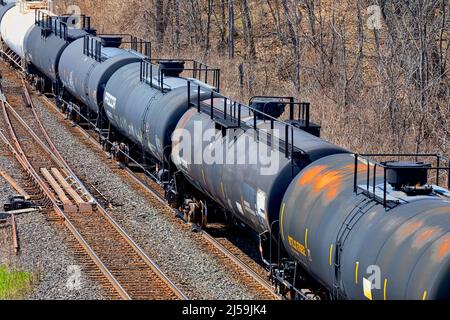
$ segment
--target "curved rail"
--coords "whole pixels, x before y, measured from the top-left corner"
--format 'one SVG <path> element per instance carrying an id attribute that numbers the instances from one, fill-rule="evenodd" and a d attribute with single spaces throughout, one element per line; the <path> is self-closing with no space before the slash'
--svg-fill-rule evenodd
<path id="1" fill-rule="evenodd" d="M 149 258 L 147 254 L 132 239 L 123 229 L 107 212 L 95 198 L 90 194 L 89 194 L 94 201 L 97 207 L 104 217 L 126 241 L 141 258 L 164 282 L 167 286 L 171 287 L 178 298 L 182 300 L 188 300 L 187 296 L 164 274 L 153 260 Z M 61 155 L 46 131 L 36 111 L 35 105 L 30 96 L 28 88 L 24 80 L 22 78 L 22 84 L 24 88 L 26 100 L 31 108 L 36 121 L 47 142 L 56 158 L 63 163 L 68 173 L 81 185 L 83 184 L 77 177 L 63 157 Z"/>
<path id="2" fill-rule="evenodd" d="M 6 137 L 2 134 L 3 139 L 10 150 L 17 150 L 17 152 L 12 152 L 27 173 L 31 176 L 43 193 L 50 201 L 55 211 L 63 220 L 65 225 L 77 240 L 96 265 L 116 290 L 122 299 L 126 300 L 130 300 L 131 298 L 99 258 L 94 251 L 83 238 L 66 216 L 59 206 L 58 201 L 48 187 L 37 173 L 28 160 L 20 145 L 16 136 L 6 109 L 8 107 L 15 112 L 9 105 L 7 102 L 2 100 L 2 106 L 4 117 L 7 123 L 11 136 L 14 141 L 14 146 L 10 144 Z M 36 135 L 34 137 L 38 143 L 42 143 Z"/>
<path id="3" fill-rule="evenodd" d="M 59 206 L 59 201 L 39 175 L 28 160 L 20 144 L 12 126 L 7 110 L 10 110 L 13 115 L 47 154 L 76 180 L 81 185 L 83 184 L 78 180 L 73 172 L 57 150 L 39 119 L 35 109 L 34 105 L 24 81 L 22 79 L 22 83 L 25 89 L 25 94 L 27 101 L 42 132 L 49 147 L 48 148 L 11 106 L 2 98 L 3 113 L 13 141 L 14 141 L 14 146 L 10 144 L 7 138 L 1 133 L 1 138 L 7 143 L 8 147 L 24 169 L 36 182 L 39 188 L 50 201 L 55 211 L 61 217 L 65 224 L 99 269 L 112 285 L 122 299 L 130 300 L 130 296 L 116 278 L 109 270 L 90 246 Z M 108 214 L 97 202 L 99 211 L 106 220 L 149 268 L 155 274 L 171 289 L 175 296 L 179 299 L 187 300 L 187 298 L 182 292 L 159 268 L 145 253 Z"/>
<path id="4" fill-rule="evenodd" d="M 271 283 L 260 276 L 240 259 L 219 242 L 206 232 L 204 230 L 200 233 L 205 240 L 235 264 L 237 268 L 243 271 L 246 275 L 250 277 L 269 293 L 273 299 L 281 299 L 281 296 L 276 293 Z M 130 169 L 126 168 L 125 171 L 128 176 L 141 187 L 169 210 L 177 214 L 179 213 L 169 206 L 164 198 L 155 190 L 143 181 L 134 173 Z M 90 134 L 80 127 L 75 128 L 87 139 L 99 149 L 103 150 L 99 142 L 95 139 Z M 43 96 L 42 99 L 46 104 L 60 114 L 60 111 L 47 97 Z"/>
<path id="5" fill-rule="evenodd" d="M 211 235 L 205 231 L 201 231 L 202 236 L 210 243 L 236 264 L 239 267 L 243 270 L 264 288 L 273 295 L 276 299 L 280 299 L 280 295 L 276 294 L 270 282 L 263 278 L 251 268 L 245 264 L 242 260 L 231 252 Z"/>

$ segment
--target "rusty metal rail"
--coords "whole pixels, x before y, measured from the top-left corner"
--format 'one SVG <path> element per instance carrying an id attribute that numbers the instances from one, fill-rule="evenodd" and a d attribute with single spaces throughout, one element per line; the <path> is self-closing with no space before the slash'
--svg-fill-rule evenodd
<path id="1" fill-rule="evenodd" d="M 116 290 L 122 299 L 130 299 L 130 297 L 126 291 L 122 287 L 101 261 L 92 249 L 73 225 L 66 217 L 63 211 L 60 207 L 58 201 L 48 187 L 34 169 L 26 157 L 15 135 L 13 127 L 9 121 L 9 117 L 6 110 L 6 102 L 2 101 L 2 107 L 5 120 L 10 130 L 10 133 L 14 141 L 14 145 L 9 142 L 3 134 L 3 139 L 10 150 L 15 150 L 14 155 L 17 161 L 21 164 L 24 169 L 36 183 L 38 187 L 46 197 L 50 200 L 53 209 L 62 219 L 66 226 L 84 249 L 91 258 L 92 260 L 105 276 Z"/>
<path id="2" fill-rule="evenodd" d="M 234 253 L 230 251 L 227 247 L 220 242 L 213 236 L 205 230 L 197 230 L 201 235 L 211 246 L 217 250 L 225 257 L 229 260 L 248 277 L 255 282 L 257 286 L 259 286 L 267 292 L 266 296 L 270 299 L 281 299 L 281 296 L 276 293 L 275 290 L 270 281 L 260 276 L 253 268 L 248 265 Z M 173 214 L 179 215 L 178 211 L 170 207 L 162 196 L 161 193 L 154 189 L 153 187 L 146 183 L 133 172 L 128 169 L 126 171 L 129 176 L 146 190 L 169 210 L 175 213 Z"/>
<path id="3" fill-rule="evenodd" d="M 16 220 L 15 214 L 11 214 L 11 218 L 12 234 L 13 248 L 16 255 L 18 255 L 20 250 L 19 240 L 18 236 Z"/>
<path id="4" fill-rule="evenodd" d="M 45 139 L 46 144 L 38 137 L 11 105 L 2 99 L 3 116 L 9 129 L 11 142 L 0 131 L 0 136 L 27 173 L 36 183 L 38 187 L 50 202 L 52 207 L 95 264 L 122 299 L 188 299 L 177 287 L 126 233 L 95 200 L 96 209 L 86 215 L 79 212 L 65 212 L 61 204 L 61 193 L 71 186 L 60 181 L 65 177 L 57 176 L 51 184 L 59 182 L 60 188 L 57 193 L 54 188 L 48 185 L 43 175 L 49 177 L 50 172 L 44 168 L 57 169 L 52 171 L 53 176 L 57 172 L 67 172 L 74 181 L 81 187 L 83 186 L 73 173 L 70 168 L 58 152 L 37 117 L 32 100 L 24 82 L 24 86 L 27 99 L 27 107 L 31 107 L 41 132 Z M 76 202 L 81 199 L 72 194 L 71 198 Z M 85 188 L 83 193 L 88 193 Z M 69 196 L 72 192 L 68 192 Z"/>
<path id="5" fill-rule="evenodd" d="M 19 195 L 23 196 L 25 199 L 26 200 L 30 200 L 30 195 L 18 184 L 16 180 L 9 175 L 6 171 L 0 168 L 0 176 L 2 176 L 5 180 L 7 182 L 17 191 Z"/>
<path id="6" fill-rule="evenodd" d="M 268 292 L 271 293 L 271 297 L 275 299 L 280 299 L 281 297 L 275 292 L 274 288 L 270 282 L 262 277 L 244 262 L 236 255 L 227 248 L 206 231 L 201 231 L 202 236 L 212 245 L 228 258 L 234 262 L 237 266 L 253 279 L 263 288 Z"/>

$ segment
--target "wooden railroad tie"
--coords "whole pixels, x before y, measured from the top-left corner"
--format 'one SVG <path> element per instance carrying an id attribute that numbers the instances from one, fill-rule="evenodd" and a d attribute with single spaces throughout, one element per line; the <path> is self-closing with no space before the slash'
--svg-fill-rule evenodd
<path id="1" fill-rule="evenodd" d="M 72 202 L 67 196 L 64 191 L 58 183 L 46 168 L 41 168 L 40 170 L 44 177 L 50 185 L 55 192 L 63 206 L 63 208 L 64 212 L 71 213 L 76 213 L 78 210 L 77 206 L 72 203 Z"/>
<path id="2" fill-rule="evenodd" d="M 79 212 L 85 213 L 92 212 L 93 210 L 92 204 L 85 201 L 84 201 L 74 188 L 68 183 L 61 173 L 57 168 L 52 168 L 51 171 L 53 175 L 64 189 L 70 196 L 75 202 L 78 207 Z"/>
<path id="3" fill-rule="evenodd" d="M 82 213 L 88 213 L 93 211 L 93 204 L 89 201 L 85 201 L 82 197 L 73 186 L 71 186 L 59 169 L 55 168 L 51 168 L 50 171 L 46 168 L 40 168 L 41 172 L 47 181 L 55 192 L 63 206 L 64 212 L 71 213 L 79 212 Z"/>
<path id="4" fill-rule="evenodd" d="M 0 170 L 0 176 L 2 176 L 6 181 L 8 183 L 22 196 L 26 199 L 24 200 L 30 200 L 31 198 L 25 190 L 19 185 L 17 181 L 10 176 L 7 172 L 1 169 Z"/>

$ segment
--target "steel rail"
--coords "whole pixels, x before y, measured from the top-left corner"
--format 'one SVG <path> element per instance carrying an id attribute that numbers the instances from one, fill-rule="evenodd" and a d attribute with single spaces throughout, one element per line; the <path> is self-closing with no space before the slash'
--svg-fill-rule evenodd
<path id="1" fill-rule="evenodd" d="M 204 239 L 205 239 L 237 265 L 238 267 L 244 271 L 251 277 L 255 280 L 268 291 L 272 293 L 272 295 L 278 299 L 280 299 L 280 297 L 274 290 L 270 282 L 264 279 L 249 267 L 240 259 L 219 242 L 205 230 L 201 230 L 200 233 Z M 139 179 L 131 170 L 127 169 L 126 171 L 129 176 L 143 188 L 147 191 L 152 195 L 156 197 L 158 201 L 169 209 L 176 214 L 179 214 L 176 210 L 170 207 L 165 200 L 160 196 L 149 186 Z"/>
<path id="2" fill-rule="evenodd" d="M 2 100 L 2 104 L 4 116 L 10 131 L 10 133 L 16 147 L 12 146 L 3 134 L 2 135 L 10 150 L 14 149 L 18 151 L 14 154 L 18 161 L 33 179 L 46 197 L 50 200 L 55 211 L 62 219 L 65 225 L 90 257 L 94 264 L 98 267 L 114 288 L 122 299 L 127 300 L 131 300 L 131 298 L 116 279 L 107 268 L 71 222 L 60 208 L 57 201 L 51 191 L 37 173 L 28 160 L 21 147 L 18 141 L 6 110 L 6 102 Z"/>
<path id="3" fill-rule="evenodd" d="M 163 272 L 157 265 L 144 251 L 107 212 L 105 208 L 96 200 L 94 200 L 100 212 L 103 216 L 114 228 L 147 265 L 173 292 L 180 300 L 188 300 L 188 298 Z M 76 176 L 68 164 L 58 151 L 56 147 L 46 131 L 39 118 L 25 82 L 24 82 L 22 78 L 22 82 L 25 89 L 25 94 L 28 102 L 31 108 L 35 118 L 50 148 L 55 151 L 55 157 L 57 158 L 57 162 L 62 162 L 63 166 L 71 176 L 74 179 L 78 182 L 80 186 L 83 186 L 82 182 Z M 91 198 L 95 199 L 89 191 L 85 188 Z M 50 150 L 47 151 L 51 154 Z"/>
<path id="4" fill-rule="evenodd" d="M 205 231 L 203 229 L 200 233 L 204 239 L 230 259 L 239 269 L 243 270 L 246 274 L 252 278 L 275 297 L 280 300 L 281 298 L 275 291 L 269 281 L 265 280 L 243 262 L 237 256 L 232 253 Z M 125 172 L 131 179 L 139 185 L 168 209 L 178 215 L 177 211 L 170 207 L 163 197 L 162 197 L 154 190 L 133 173 L 129 168 L 126 168 Z M 103 149 L 99 142 L 83 129 L 77 125 L 76 129 L 98 148 L 103 151 Z M 60 114 L 60 111 L 47 97 L 43 96 L 43 101 L 57 112 Z"/>
<path id="5" fill-rule="evenodd" d="M 225 255 L 243 270 L 263 287 L 268 291 L 272 293 L 272 295 L 278 299 L 281 297 L 275 292 L 273 287 L 271 283 L 264 279 L 253 270 L 245 264 L 242 260 L 232 253 L 212 236 L 208 233 L 202 230 L 201 233 L 202 236 L 215 247 Z"/>

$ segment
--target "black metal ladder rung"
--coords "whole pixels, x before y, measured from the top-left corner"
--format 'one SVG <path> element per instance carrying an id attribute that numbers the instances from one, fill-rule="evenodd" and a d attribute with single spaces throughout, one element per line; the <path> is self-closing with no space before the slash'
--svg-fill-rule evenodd
<path id="1" fill-rule="evenodd" d="M 340 262 L 341 254 L 347 238 L 350 232 L 359 221 L 362 216 L 367 213 L 370 208 L 374 203 L 371 199 L 367 198 L 363 198 L 360 202 L 345 219 L 340 228 L 336 238 L 337 239 L 335 243 L 336 247 L 335 251 L 334 274 L 334 290 L 333 294 L 336 298 L 340 293 L 340 287 L 339 283 L 341 280 L 340 270 L 341 266 Z"/>

